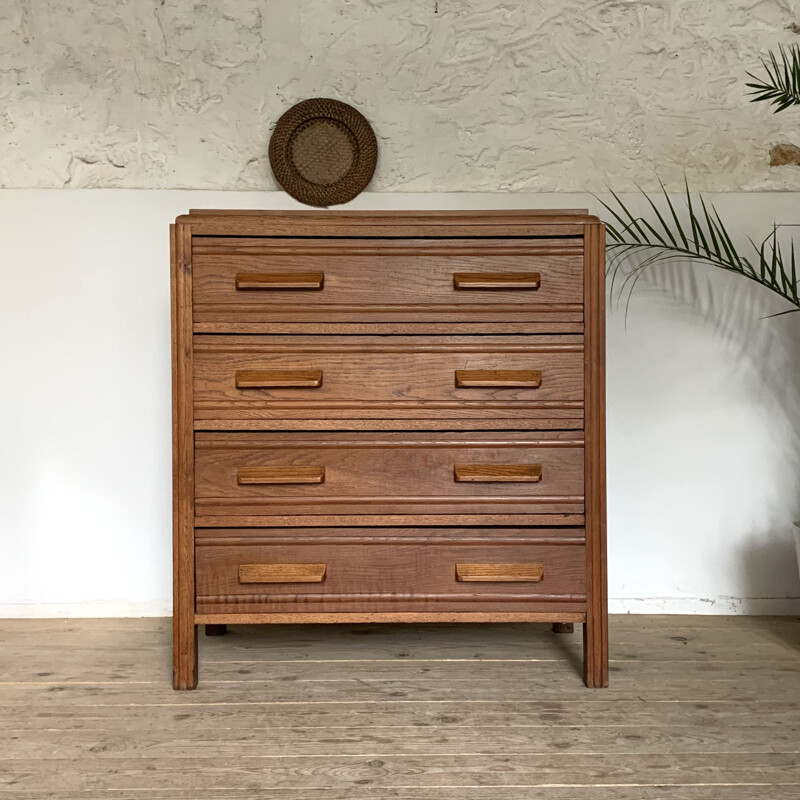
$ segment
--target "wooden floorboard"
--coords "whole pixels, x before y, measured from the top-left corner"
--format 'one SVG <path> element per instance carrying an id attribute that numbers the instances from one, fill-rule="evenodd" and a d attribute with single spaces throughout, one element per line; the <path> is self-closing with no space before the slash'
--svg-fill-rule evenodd
<path id="1" fill-rule="evenodd" d="M 201 638 L 200 685 L 195 692 L 174 692 L 169 684 L 170 645 L 168 620 L 0 620 L 0 800 L 132 798 L 169 800 L 453 800 L 573 800 L 797 800 L 800 796 L 800 618 L 624 616 L 611 621 L 611 688 L 586 690 L 580 680 L 580 633 L 553 635 L 545 625 L 375 625 L 232 627 L 227 637 Z"/>
<path id="2" fill-rule="evenodd" d="M 282 789 L 270 790 L 251 788 L 241 791 L 233 789 L 203 791 L 194 789 L 163 792 L 146 790 L 131 795 L 103 790 L 90 790 L 74 793 L 66 791 L 50 795 L 40 795 L 18 792 L 0 795 L 6 800 L 29 800 L 33 797 L 59 798 L 59 800 L 107 800 L 111 797 L 137 798 L 142 796 L 150 800 L 375 800 L 497 800 L 538 800 L 542 798 L 549 800 L 658 800 L 798 800 L 797 785 L 754 784 L 732 785 L 715 783 L 702 785 L 646 786 L 640 784 L 580 787 L 575 784 L 564 786 L 518 785 L 501 787 L 457 786 L 431 789 L 386 788 L 378 789 L 365 785 L 344 789 L 328 787 L 319 789 L 287 790 Z"/>

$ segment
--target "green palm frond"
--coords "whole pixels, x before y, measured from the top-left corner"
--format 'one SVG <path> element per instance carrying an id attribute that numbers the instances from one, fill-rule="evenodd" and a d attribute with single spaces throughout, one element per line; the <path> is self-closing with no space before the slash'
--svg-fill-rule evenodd
<path id="1" fill-rule="evenodd" d="M 751 91 L 751 102 L 767 101 L 774 106 L 775 114 L 793 105 L 800 105 L 800 45 L 794 44 L 786 48 L 782 44 L 779 48 L 779 58 L 774 52 L 770 52 L 768 59 L 762 59 L 762 65 L 766 72 L 766 77 L 761 78 L 748 72 L 748 76 L 756 82 L 745 84 Z"/>
<path id="2" fill-rule="evenodd" d="M 611 276 L 612 295 L 630 298 L 637 282 L 648 267 L 661 263 L 690 262 L 708 264 L 745 277 L 774 292 L 794 306 L 785 313 L 800 311 L 797 262 L 793 241 L 787 254 L 777 240 L 777 228 L 759 244 L 751 239 L 752 253 L 748 256 L 741 254 L 717 211 L 700 196 L 693 198 L 687 183 L 685 208 L 677 209 L 662 183 L 663 203 L 661 209 L 649 195 L 642 193 L 649 207 L 647 215 L 635 215 L 612 190 L 615 206 L 599 200 L 613 218 L 606 222 L 608 238 L 608 271 Z"/>

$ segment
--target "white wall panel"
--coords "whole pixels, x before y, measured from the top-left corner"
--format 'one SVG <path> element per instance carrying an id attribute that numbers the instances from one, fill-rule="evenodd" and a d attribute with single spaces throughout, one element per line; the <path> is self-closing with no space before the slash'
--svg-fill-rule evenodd
<path id="1" fill-rule="evenodd" d="M 284 194 L 98 190 L 92 191 L 0 190 L 0 615 L 84 615 L 169 614 L 171 599 L 171 519 L 168 223 L 190 207 L 297 207 Z M 625 325 L 624 309 L 610 313 L 608 331 L 609 566 L 611 611 L 730 613 L 800 613 L 800 589 L 789 530 L 790 521 L 800 515 L 800 315 L 762 319 L 782 307 L 755 284 L 702 269 L 655 274 L 633 299 Z M 585 206 L 595 202 L 586 195 L 414 194 L 363 194 L 351 207 L 390 208 L 473 208 Z M 756 236 L 799 215 L 800 194 L 724 194 L 712 198 L 733 228 Z"/>

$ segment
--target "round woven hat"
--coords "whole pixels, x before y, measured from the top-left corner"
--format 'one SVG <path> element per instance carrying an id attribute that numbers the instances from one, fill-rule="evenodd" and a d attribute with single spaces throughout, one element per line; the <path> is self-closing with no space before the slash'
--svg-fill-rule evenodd
<path id="1" fill-rule="evenodd" d="M 333 99 L 317 98 L 303 101 L 292 107 L 281 116 L 270 139 L 269 156 L 271 166 L 278 183 L 294 198 L 305 204 L 322 207 L 349 202 L 367 187 L 374 173 L 377 160 L 377 142 L 374 132 L 365 117 L 353 107 Z"/>

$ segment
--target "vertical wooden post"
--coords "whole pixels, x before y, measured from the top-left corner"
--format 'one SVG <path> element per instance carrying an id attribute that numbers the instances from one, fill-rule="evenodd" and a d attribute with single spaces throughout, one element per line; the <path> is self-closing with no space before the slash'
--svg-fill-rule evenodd
<path id="1" fill-rule="evenodd" d="M 191 230 L 188 224 L 171 225 L 172 365 L 173 439 L 173 563 L 174 579 L 173 602 L 173 688 L 178 689 L 195 689 L 198 680 L 197 659 L 197 627 L 195 622 L 194 511 L 194 440 L 192 413 L 192 335 Z"/>
<path id="2" fill-rule="evenodd" d="M 587 587 L 587 615 L 583 633 L 584 657 L 584 681 L 588 687 L 599 688 L 608 686 L 607 570 L 606 561 L 605 396 L 605 229 L 599 222 L 585 225 L 584 252 L 585 358 L 585 496 Z"/>

